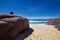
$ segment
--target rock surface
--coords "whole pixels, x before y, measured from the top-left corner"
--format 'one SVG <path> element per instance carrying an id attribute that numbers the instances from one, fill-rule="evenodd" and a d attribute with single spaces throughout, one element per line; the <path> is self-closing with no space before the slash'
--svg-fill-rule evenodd
<path id="1" fill-rule="evenodd" d="M 46 24 L 53 25 L 54 25 L 56 29 L 57 28 L 59 31 L 60 29 L 60 17 L 57 18 L 49 20 L 50 21 Z"/>
<path id="2" fill-rule="evenodd" d="M 13 40 L 17 35 L 19 33 L 29 28 L 29 24 L 28 19 L 25 18 L 20 16 L 8 15 L 1 14 L 0 17 L 0 40 Z"/>
<path id="3" fill-rule="evenodd" d="M 53 19 L 50 19 L 47 24 L 53 25 L 60 24 L 60 17 L 57 18 Z"/>

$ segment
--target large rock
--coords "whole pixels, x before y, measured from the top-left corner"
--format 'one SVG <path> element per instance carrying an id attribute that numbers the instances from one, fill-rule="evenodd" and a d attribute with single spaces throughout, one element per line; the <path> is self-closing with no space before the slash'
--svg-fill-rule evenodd
<path id="1" fill-rule="evenodd" d="M 57 21 L 58 24 L 60 24 L 60 17 L 58 17 L 56 21 Z"/>
<path id="2" fill-rule="evenodd" d="M 8 22 L 2 21 L 0 21 L 0 40 L 3 39 L 3 38 L 6 34 L 8 31 L 10 27 Z"/>
<path id="3" fill-rule="evenodd" d="M 60 17 L 57 18 L 53 19 L 50 19 L 47 24 L 53 25 L 60 24 Z"/>
<path id="4" fill-rule="evenodd" d="M 59 31 L 60 29 L 60 17 L 57 18 L 49 20 L 47 24 L 52 25 L 54 25 L 56 29 L 57 28 Z"/>
<path id="5" fill-rule="evenodd" d="M 55 25 L 57 20 L 58 19 L 50 19 L 48 23 L 50 25 Z"/>
<path id="6" fill-rule="evenodd" d="M 3 32 L 0 33 L 1 36 L 0 36 L 0 39 L 3 34 L 5 35 L 4 37 L 1 38 L 5 40 L 6 39 L 6 40 L 13 40 L 17 36 L 17 34 L 29 28 L 29 22 L 28 19 L 25 18 L 20 16 L 2 15 L 2 16 L 0 16 L 0 19 L 1 21 L 4 21 L 0 23 L 1 26 L 0 26 L 0 28 L 2 27 L 2 29 L 0 29 L 0 30 L 3 30 Z M 4 37 L 6 38 L 4 39 Z M 2 24 L 2 25 L 1 24 Z M 2 35 L 1 35 L 2 34 Z M 6 36 L 6 37 L 5 36 Z"/>

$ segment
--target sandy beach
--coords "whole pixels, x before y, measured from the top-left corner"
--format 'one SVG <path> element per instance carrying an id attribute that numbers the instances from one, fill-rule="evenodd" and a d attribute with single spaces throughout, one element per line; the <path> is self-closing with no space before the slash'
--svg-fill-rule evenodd
<path id="1" fill-rule="evenodd" d="M 44 24 L 30 24 L 30 29 L 27 30 L 23 33 L 22 33 L 19 35 L 18 36 L 15 40 L 60 40 L 60 31 L 58 30 L 56 30 L 58 29 L 53 27 L 55 26 Z"/>

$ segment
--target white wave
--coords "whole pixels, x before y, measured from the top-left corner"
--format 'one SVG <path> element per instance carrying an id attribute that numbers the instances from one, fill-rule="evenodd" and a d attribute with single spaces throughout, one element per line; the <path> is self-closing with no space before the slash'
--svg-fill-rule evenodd
<path id="1" fill-rule="evenodd" d="M 48 22 L 46 21 L 28 21 L 31 22 Z"/>

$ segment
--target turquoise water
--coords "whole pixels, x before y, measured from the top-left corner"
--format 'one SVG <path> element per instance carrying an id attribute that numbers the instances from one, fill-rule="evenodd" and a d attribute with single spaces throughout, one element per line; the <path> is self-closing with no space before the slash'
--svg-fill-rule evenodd
<path id="1" fill-rule="evenodd" d="M 32 24 L 38 24 L 47 23 L 49 19 L 29 19 L 29 23 Z"/>

